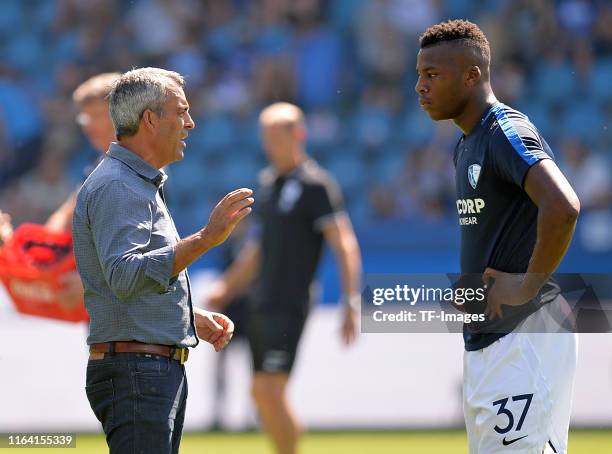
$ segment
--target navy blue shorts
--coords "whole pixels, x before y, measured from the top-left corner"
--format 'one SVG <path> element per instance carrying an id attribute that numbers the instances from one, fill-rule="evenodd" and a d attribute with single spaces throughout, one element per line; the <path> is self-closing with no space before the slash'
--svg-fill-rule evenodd
<path id="1" fill-rule="evenodd" d="M 248 330 L 248 336 L 255 372 L 278 373 L 278 372 L 290 374 L 295 361 L 298 346 L 307 317 L 299 317 L 282 315 L 260 314 L 255 314 L 250 319 Z"/>

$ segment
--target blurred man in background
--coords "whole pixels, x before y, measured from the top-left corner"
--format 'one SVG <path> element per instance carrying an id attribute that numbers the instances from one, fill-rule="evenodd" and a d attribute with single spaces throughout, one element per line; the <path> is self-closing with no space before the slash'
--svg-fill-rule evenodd
<path id="1" fill-rule="evenodd" d="M 111 90 L 114 83 L 120 75 L 119 73 L 102 73 L 88 79 L 76 88 L 73 94 L 73 101 L 78 112 L 76 120 L 81 127 L 84 134 L 97 151 L 104 154 L 108 149 L 109 145 L 115 140 L 115 134 L 109 112 L 107 97 Z M 45 226 L 55 231 L 69 231 L 71 225 L 76 193 L 73 193 L 48 219 Z M 10 215 L 0 212 L 0 241 L 6 241 L 11 237 L 12 227 L 10 223 Z"/>
<path id="2" fill-rule="evenodd" d="M 120 74 L 114 72 L 95 75 L 79 85 L 73 93 L 73 102 L 78 112 L 76 119 L 86 137 L 100 154 L 104 154 L 110 145 L 115 139 L 115 134 L 109 112 L 107 97 Z M 66 200 L 47 220 L 46 225 L 51 231 L 63 232 L 70 231 L 75 203 L 76 192 L 74 192 Z M 61 278 L 64 285 L 60 299 L 62 303 L 69 307 L 80 302 L 83 294 L 83 288 L 78 273 L 75 271 L 64 274 Z M 10 215 L 0 211 L 0 244 L 9 240 L 13 231 Z M 88 173 L 94 168 L 89 168 L 84 171 Z"/>
<path id="3" fill-rule="evenodd" d="M 259 117 L 265 151 L 271 166 L 263 170 L 259 178 L 258 205 L 256 213 L 259 230 L 258 237 L 247 244 L 235 262 L 223 275 L 209 299 L 209 307 L 218 310 L 253 284 L 251 299 L 251 317 L 248 332 L 255 372 L 252 383 L 252 392 L 265 429 L 270 435 L 279 454 L 292 454 L 296 453 L 300 427 L 286 398 L 286 385 L 295 360 L 298 345 L 311 303 L 311 288 L 322 250 L 323 240 L 328 242 L 336 256 L 340 268 L 344 295 L 342 338 L 347 346 L 354 340 L 357 330 L 357 308 L 360 302 L 361 257 L 358 245 L 350 220 L 343 207 L 343 198 L 335 180 L 305 153 L 306 132 L 303 113 L 298 107 L 287 103 L 276 103 L 263 110 Z"/>
<path id="4" fill-rule="evenodd" d="M 477 25 L 464 20 L 454 20 L 431 26 L 421 35 L 417 64 L 418 80 L 415 88 L 421 106 L 434 121 L 452 119 L 463 133 L 455 149 L 457 205 L 461 230 L 461 271 L 463 275 L 482 275 L 488 291 L 486 301 L 465 304 L 467 312 L 487 315 L 482 323 L 474 322 L 464 325 L 464 414 L 471 453 L 515 452 L 532 453 L 566 453 L 577 352 L 577 335 L 572 333 L 554 335 L 542 328 L 565 301 L 551 275 L 562 261 L 573 236 L 580 207 L 576 194 L 556 165 L 550 147 L 525 115 L 497 101 L 490 84 L 490 48 L 487 38 Z"/>
<path id="5" fill-rule="evenodd" d="M 115 139 L 115 134 L 109 112 L 108 100 L 107 98 L 114 84 L 119 77 L 120 73 L 102 73 L 90 78 L 77 87 L 73 94 L 73 101 L 78 111 L 76 120 L 87 138 L 97 151 L 103 154 L 107 151 L 110 145 Z M 76 193 L 73 193 L 59 209 L 51 215 L 46 224 L 49 229 L 60 231 L 70 230 L 75 202 Z M 94 169 L 87 168 L 86 172 Z"/>

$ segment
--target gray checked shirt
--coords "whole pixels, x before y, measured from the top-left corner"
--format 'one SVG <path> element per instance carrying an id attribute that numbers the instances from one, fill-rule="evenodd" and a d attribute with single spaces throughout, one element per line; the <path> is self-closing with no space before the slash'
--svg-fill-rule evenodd
<path id="1" fill-rule="evenodd" d="M 86 180 L 78 193 L 73 220 L 73 237 L 76 262 L 85 289 L 85 305 L 90 317 L 88 344 L 112 341 L 126 340 L 193 348 L 198 342 L 196 334 L 187 271 L 183 270 L 175 277 L 171 276 L 174 260 L 174 246 L 180 239 L 160 192 L 166 177 L 164 172 L 153 167 L 135 154 L 113 142 L 106 156 Z"/>

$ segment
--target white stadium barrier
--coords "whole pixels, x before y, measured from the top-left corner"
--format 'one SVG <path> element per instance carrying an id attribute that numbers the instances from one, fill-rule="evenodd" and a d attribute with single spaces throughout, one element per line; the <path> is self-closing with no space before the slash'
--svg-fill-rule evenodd
<path id="1" fill-rule="evenodd" d="M 344 348 L 338 339 L 339 315 L 337 307 L 319 307 L 313 311 L 306 328 L 290 387 L 291 398 L 299 416 L 309 429 L 361 429 L 442 428 L 462 426 L 461 399 L 462 338 L 456 334 L 363 334 L 352 348 Z M 100 426 L 90 410 L 84 391 L 86 357 L 86 325 L 59 322 L 17 314 L 0 286 L 0 432 L 21 431 L 100 431 Z M 220 413 L 223 428 L 231 430 L 251 428 L 255 420 L 248 389 L 250 367 L 246 350 L 238 341 L 227 353 L 226 371 L 228 394 L 222 401 L 221 411 L 217 411 L 212 397 L 215 381 L 216 354 L 208 345 L 202 344 L 191 353 L 187 366 L 189 381 L 189 396 L 185 430 L 206 430 L 216 421 L 212 413 Z M 572 426 L 612 426 L 612 335 L 582 335 L 574 398 Z M 194 294 L 202 295 L 207 276 L 194 274 Z"/>

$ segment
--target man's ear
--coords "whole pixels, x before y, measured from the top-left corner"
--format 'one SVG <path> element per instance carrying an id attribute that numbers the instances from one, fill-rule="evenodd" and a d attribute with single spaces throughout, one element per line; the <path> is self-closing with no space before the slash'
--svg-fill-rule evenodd
<path id="1" fill-rule="evenodd" d="M 307 138 L 307 131 L 305 125 L 301 124 L 298 124 L 294 126 L 293 133 L 295 139 L 299 142 L 305 142 Z"/>
<path id="2" fill-rule="evenodd" d="M 158 128 L 159 120 L 159 116 L 154 112 L 152 110 L 146 109 L 143 113 L 141 121 L 143 127 L 147 128 L 150 132 L 154 132 Z"/>
<path id="3" fill-rule="evenodd" d="M 465 81 L 466 85 L 472 87 L 478 84 L 482 76 L 481 68 L 475 65 L 471 65 L 467 70 L 465 74 Z"/>

